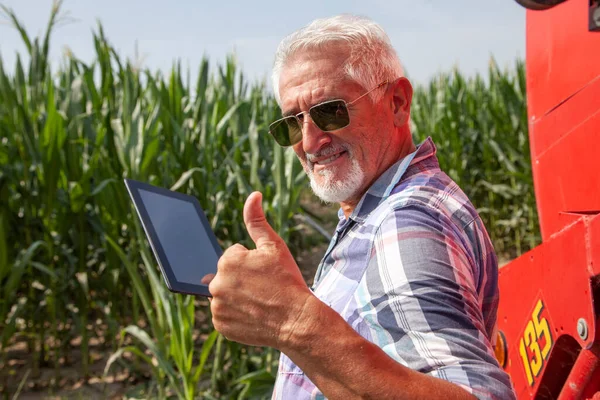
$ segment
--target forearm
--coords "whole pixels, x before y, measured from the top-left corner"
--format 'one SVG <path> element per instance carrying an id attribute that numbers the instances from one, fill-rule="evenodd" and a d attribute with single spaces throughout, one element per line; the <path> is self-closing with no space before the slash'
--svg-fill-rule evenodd
<path id="1" fill-rule="evenodd" d="M 288 338 L 281 346 L 281 350 L 295 363 L 329 399 L 349 399 L 353 398 L 376 399 L 426 399 L 442 397 L 446 399 L 474 399 L 471 395 L 457 385 L 415 371 L 400 364 L 388 356 L 383 350 L 359 335 L 333 310 L 315 297 L 309 296 L 306 301 L 303 312 L 285 334 Z"/>

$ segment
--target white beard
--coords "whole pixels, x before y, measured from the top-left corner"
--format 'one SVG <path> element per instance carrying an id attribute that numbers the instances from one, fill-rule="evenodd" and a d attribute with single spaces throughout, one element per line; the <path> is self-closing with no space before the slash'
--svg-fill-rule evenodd
<path id="1" fill-rule="evenodd" d="M 349 149 L 344 147 L 351 162 L 350 168 L 346 171 L 341 171 L 327 168 L 322 170 L 317 173 L 322 178 L 319 184 L 315 179 L 313 168 L 314 164 L 307 160 L 307 165 L 305 170 L 310 180 L 311 188 L 317 197 L 319 197 L 322 201 L 330 203 L 337 203 L 349 200 L 356 196 L 358 192 L 361 188 L 364 180 L 364 172 L 361 168 L 358 162 L 353 156 Z M 320 156 L 324 156 L 332 154 L 338 150 L 332 148 L 320 153 Z"/>

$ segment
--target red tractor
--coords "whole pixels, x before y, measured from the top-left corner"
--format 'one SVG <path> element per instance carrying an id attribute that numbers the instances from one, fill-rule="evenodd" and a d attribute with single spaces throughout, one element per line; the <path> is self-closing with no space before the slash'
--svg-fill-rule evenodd
<path id="1" fill-rule="evenodd" d="M 498 315 L 499 330 L 496 354 L 501 364 L 510 375 L 519 399 L 600 399 L 600 0 L 517 0 L 527 11 L 526 61 L 529 131 L 535 191 L 543 243 L 500 269 L 500 289 L 501 297 Z"/>

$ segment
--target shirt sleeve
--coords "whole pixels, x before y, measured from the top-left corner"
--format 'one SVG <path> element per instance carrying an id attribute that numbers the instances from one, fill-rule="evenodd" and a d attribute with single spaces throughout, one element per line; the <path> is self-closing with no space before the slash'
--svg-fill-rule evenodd
<path id="1" fill-rule="evenodd" d="M 443 214 L 423 205 L 408 205 L 389 213 L 377 229 L 367 268 L 353 296 L 355 314 L 348 319 L 359 333 L 378 345 L 390 356 L 399 362 L 417 371 L 452 382 L 462 387 L 480 399 L 515 399 L 509 376 L 501 369 L 495 358 L 490 339 L 486 333 L 482 300 L 486 295 L 497 296 L 497 292 L 482 294 L 475 277 L 487 272 L 478 264 L 467 235 Z"/>

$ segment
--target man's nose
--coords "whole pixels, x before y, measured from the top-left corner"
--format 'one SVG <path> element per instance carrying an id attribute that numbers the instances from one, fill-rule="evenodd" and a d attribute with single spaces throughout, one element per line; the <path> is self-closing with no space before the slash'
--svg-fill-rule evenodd
<path id="1" fill-rule="evenodd" d="M 325 145 L 331 141 L 330 135 L 322 130 L 317 126 L 308 114 L 303 120 L 302 133 L 303 135 L 302 140 L 302 144 L 304 152 L 310 154 L 314 154 Z"/>

